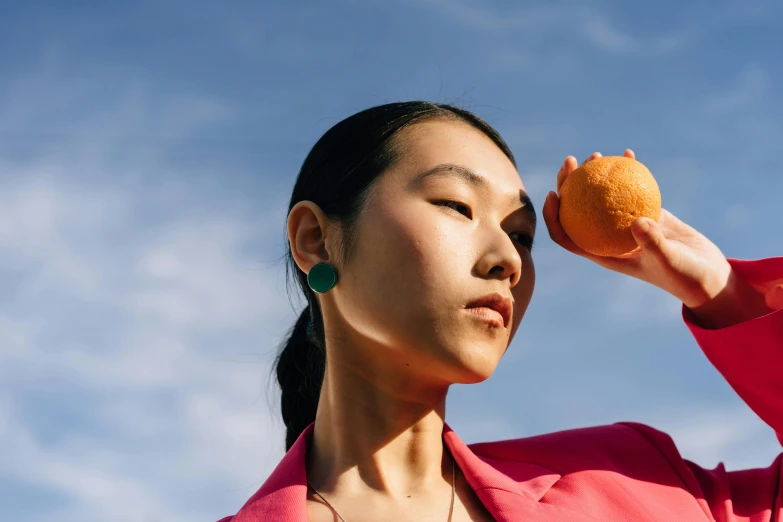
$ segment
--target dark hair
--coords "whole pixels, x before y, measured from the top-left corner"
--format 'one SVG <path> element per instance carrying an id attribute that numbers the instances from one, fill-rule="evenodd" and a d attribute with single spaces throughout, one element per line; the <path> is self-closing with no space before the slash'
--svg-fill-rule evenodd
<path id="1" fill-rule="evenodd" d="M 400 149 L 394 137 L 404 128 L 427 119 L 449 119 L 469 124 L 489 137 L 515 165 L 515 160 L 506 143 L 491 126 L 469 111 L 450 105 L 420 101 L 385 104 L 367 109 L 352 115 L 331 127 L 317 142 L 306 157 L 296 180 L 288 208 L 289 212 L 300 201 L 311 201 L 319 206 L 328 218 L 340 226 L 343 238 L 340 248 L 344 258 L 348 258 L 354 244 L 356 225 L 372 185 L 399 157 Z M 298 283 L 309 304 L 302 312 L 289 334 L 276 361 L 276 376 L 282 392 L 281 411 L 286 430 L 286 450 L 288 450 L 306 427 L 314 421 L 326 364 L 325 337 L 322 316 L 318 301 L 307 283 L 307 276 L 295 263 L 286 237 L 286 278 L 295 271 Z"/>

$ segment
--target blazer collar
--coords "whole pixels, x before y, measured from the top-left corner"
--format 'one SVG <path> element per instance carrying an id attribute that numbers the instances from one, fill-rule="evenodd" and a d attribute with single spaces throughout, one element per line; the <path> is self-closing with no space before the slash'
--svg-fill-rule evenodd
<path id="1" fill-rule="evenodd" d="M 537 502 L 561 476 L 550 470 L 532 463 L 495 459 L 478 454 L 465 444 L 449 426 L 444 424 L 443 440 L 471 487 L 494 518 L 499 521 L 519 520 L 520 515 L 536 515 L 551 508 Z M 245 504 L 233 518 L 231 522 L 254 522 L 271 519 L 271 515 L 281 522 L 299 522 L 307 520 L 306 500 L 307 494 L 305 458 L 314 427 L 313 422 L 301 434 L 262 486 Z"/>

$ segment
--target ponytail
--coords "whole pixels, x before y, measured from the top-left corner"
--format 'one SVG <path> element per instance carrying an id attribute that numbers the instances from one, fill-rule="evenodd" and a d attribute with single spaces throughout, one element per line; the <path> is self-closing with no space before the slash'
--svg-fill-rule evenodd
<path id="1" fill-rule="evenodd" d="M 311 317 L 311 307 L 307 305 L 293 327 L 277 359 L 276 370 L 277 379 L 281 390 L 281 411 L 286 430 L 286 452 L 304 430 L 315 418 L 325 367 L 325 352 L 317 334 L 317 329 Z"/>

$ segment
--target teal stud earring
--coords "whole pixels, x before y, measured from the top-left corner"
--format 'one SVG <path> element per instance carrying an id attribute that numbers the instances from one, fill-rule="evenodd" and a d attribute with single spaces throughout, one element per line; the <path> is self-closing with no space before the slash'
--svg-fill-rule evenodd
<path id="1" fill-rule="evenodd" d="M 337 279 L 337 275 L 335 269 L 329 263 L 322 262 L 313 266 L 307 275 L 307 281 L 310 288 L 317 293 L 325 293 L 332 289 L 336 283 Z"/>

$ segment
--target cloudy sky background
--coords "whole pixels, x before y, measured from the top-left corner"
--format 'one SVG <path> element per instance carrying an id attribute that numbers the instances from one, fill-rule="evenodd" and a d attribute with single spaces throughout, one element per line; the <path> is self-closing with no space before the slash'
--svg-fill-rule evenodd
<path id="1" fill-rule="evenodd" d="M 477 112 L 500 130 L 517 156 L 522 178 L 539 208 L 565 155 L 616 154 L 631 146 L 661 185 L 665 207 L 710 237 L 731 257 L 746 259 L 783 255 L 780 227 L 782 109 L 783 8 L 773 1 L 595 2 L 485 2 L 462 0 L 403 0 L 399 2 L 149 2 L 126 3 L 72 2 L 4 2 L 0 10 L 0 489 L 0 519 L 24 521 L 209 521 L 235 512 L 260 485 L 284 452 L 275 389 L 267 380 L 276 348 L 303 305 L 297 296 L 287 297 L 282 261 L 286 205 L 299 167 L 310 147 L 327 128 L 355 111 L 385 102 L 416 98 L 455 103 Z M 534 255 L 539 279 L 533 302 L 501 367 L 487 383 L 453 388 L 447 421 L 468 442 L 526 436 L 561 429 L 628 420 L 648 423 L 671 434 L 685 457 L 710 468 L 722 460 L 730 470 L 768 465 L 781 449 L 770 429 L 743 404 L 701 353 L 680 318 L 679 303 L 652 286 L 603 270 L 556 247 L 542 230 Z"/>

